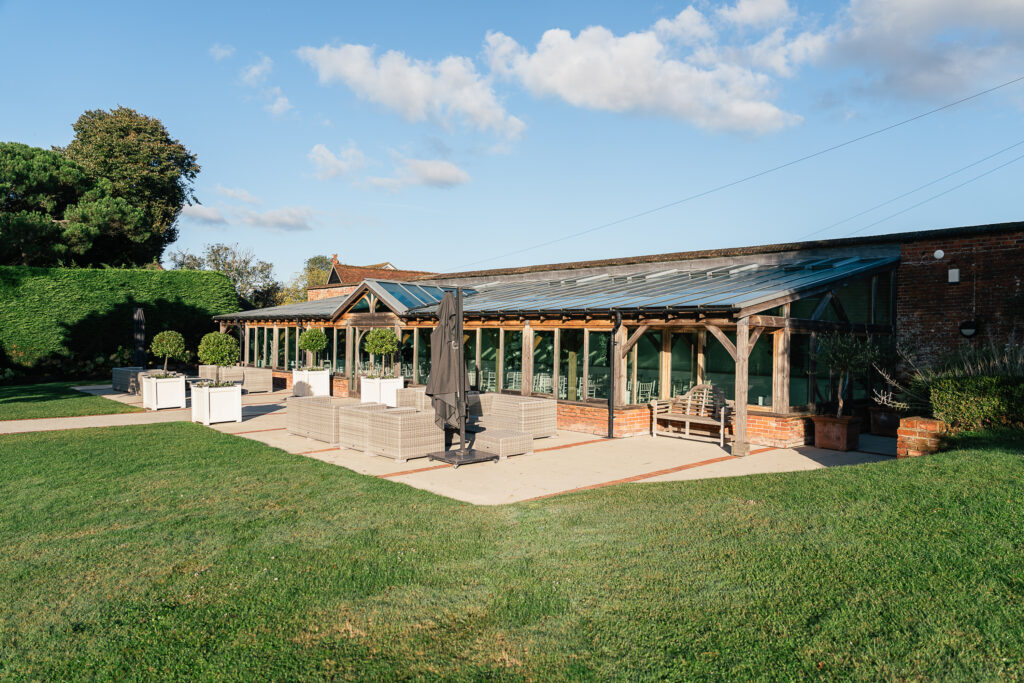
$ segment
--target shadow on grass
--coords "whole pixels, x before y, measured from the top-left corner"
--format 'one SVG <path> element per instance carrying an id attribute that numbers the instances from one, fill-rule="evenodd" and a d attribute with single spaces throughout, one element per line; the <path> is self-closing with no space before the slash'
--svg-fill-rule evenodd
<path id="1" fill-rule="evenodd" d="M 947 437 L 944 441 L 944 450 L 997 449 L 1019 455 L 1024 455 L 1024 431 L 1008 428 L 995 428 L 977 432 L 967 432 Z"/>

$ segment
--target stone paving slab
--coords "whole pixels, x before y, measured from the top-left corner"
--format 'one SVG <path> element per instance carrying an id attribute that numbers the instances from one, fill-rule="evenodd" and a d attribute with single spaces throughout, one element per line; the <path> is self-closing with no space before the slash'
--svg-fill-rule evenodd
<path id="1" fill-rule="evenodd" d="M 876 453 L 826 451 L 808 447 L 786 449 L 756 448 L 750 457 L 734 459 L 727 450 L 709 442 L 643 436 L 609 440 L 594 435 L 562 431 L 550 438 L 534 440 L 535 454 L 455 468 L 424 458 L 398 463 L 390 459 L 342 448 L 287 433 L 285 408 L 288 391 L 243 396 L 243 422 L 212 425 L 217 431 L 255 440 L 287 452 L 314 458 L 364 474 L 388 479 L 454 499 L 481 505 L 497 505 L 553 496 L 576 490 L 634 482 L 662 482 L 804 470 L 890 460 L 885 454 L 893 445 L 874 436 L 865 440 L 864 448 Z M 172 410 L 112 415 L 0 422 L 0 433 L 143 424 L 190 420 L 190 410 Z M 82 388 L 101 396 L 125 402 L 139 398 L 111 391 L 108 384 Z"/>

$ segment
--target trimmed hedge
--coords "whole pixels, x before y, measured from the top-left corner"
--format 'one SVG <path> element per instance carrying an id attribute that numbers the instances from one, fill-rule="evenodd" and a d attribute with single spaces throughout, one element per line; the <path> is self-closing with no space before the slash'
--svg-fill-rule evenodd
<path id="1" fill-rule="evenodd" d="M 996 426 L 1024 427 L 1024 378 L 1010 377 L 947 377 L 935 381 L 931 386 L 931 400 L 934 414 L 955 430 L 973 430 Z"/>
<path id="2" fill-rule="evenodd" d="M 0 368 L 12 368 L 17 372 L 32 374 L 57 373 L 70 376 L 86 376 L 129 361 L 133 347 L 133 308 L 143 307 L 146 321 L 146 347 L 158 332 L 174 328 L 182 333 L 188 348 L 196 348 L 200 338 L 213 327 L 212 316 L 240 310 L 239 301 L 231 281 L 220 273 L 201 271 L 160 271 L 156 270 L 47 268 L 4 266 L 0 268 Z"/>

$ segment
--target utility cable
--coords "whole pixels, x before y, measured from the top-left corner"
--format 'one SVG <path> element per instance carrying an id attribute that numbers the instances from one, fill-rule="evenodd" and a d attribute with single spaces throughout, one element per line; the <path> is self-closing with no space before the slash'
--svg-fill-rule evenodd
<path id="1" fill-rule="evenodd" d="M 802 241 L 810 237 L 826 231 L 860 217 L 920 191 L 991 159 L 1019 146 L 1024 145 L 1024 139 L 985 157 L 969 164 L 893 198 L 841 220 L 797 238 L 797 241 Z"/>
<path id="2" fill-rule="evenodd" d="M 707 196 L 823 155 L 897 128 L 1004 88 L 1024 80 L 1024 75 L 1013 79 L 887 126 L 803 156 L 779 165 L 651 209 L 550 240 L 503 254 L 467 263 L 457 267 L 456 270 L 522 253 L 554 244 L 611 227 Z"/>

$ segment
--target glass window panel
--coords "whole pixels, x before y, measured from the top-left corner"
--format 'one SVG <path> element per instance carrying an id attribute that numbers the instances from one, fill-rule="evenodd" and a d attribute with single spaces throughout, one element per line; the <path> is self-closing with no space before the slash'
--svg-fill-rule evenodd
<path id="1" fill-rule="evenodd" d="M 408 378 L 411 383 L 413 375 L 414 351 L 414 335 L 415 331 L 412 329 L 403 329 L 399 337 L 399 349 L 395 359 L 400 363 L 400 373 L 402 377 Z"/>
<path id="2" fill-rule="evenodd" d="M 670 371 L 671 389 L 670 396 L 683 395 L 696 384 L 696 367 L 697 335 L 693 333 L 671 333 L 671 364 Z"/>
<path id="3" fill-rule="evenodd" d="M 295 336 L 290 340 L 292 347 L 292 351 L 295 356 L 293 364 L 293 369 L 301 369 L 306 367 L 306 352 L 298 348 L 298 339 L 305 328 L 298 326 L 295 329 Z"/>
<path id="4" fill-rule="evenodd" d="M 364 295 L 351 307 L 350 312 L 370 312 L 370 308 L 368 296 Z"/>
<path id="5" fill-rule="evenodd" d="M 554 333 L 551 329 L 534 332 L 533 387 L 533 393 L 544 394 L 553 394 L 554 346 Z"/>
<path id="6" fill-rule="evenodd" d="M 843 308 L 852 323 L 869 323 L 871 311 L 871 278 L 863 278 L 846 284 L 836 289 L 836 294 Z"/>
<path id="7" fill-rule="evenodd" d="M 266 358 L 266 351 L 265 347 L 266 337 L 266 328 L 262 327 L 257 328 L 256 343 L 256 363 L 257 367 L 264 367 Z"/>
<path id="8" fill-rule="evenodd" d="M 706 354 L 706 381 L 720 388 L 727 399 L 734 400 L 735 364 L 729 353 L 711 333 L 707 334 L 705 350 Z M 735 332 L 727 332 L 727 337 L 735 344 Z"/>
<path id="9" fill-rule="evenodd" d="M 337 336 L 337 352 L 334 358 L 334 368 L 336 373 L 344 374 L 345 370 L 346 338 L 347 331 L 346 328 L 336 328 Z"/>
<path id="10" fill-rule="evenodd" d="M 279 327 L 277 337 L 277 360 L 276 367 L 282 368 L 286 367 L 285 362 L 286 364 L 287 336 L 288 327 Z"/>
<path id="11" fill-rule="evenodd" d="M 609 363 L 609 346 L 611 339 L 611 332 L 589 332 L 588 381 L 587 398 L 607 399 L 610 385 L 611 373 L 611 367 Z"/>
<path id="12" fill-rule="evenodd" d="M 430 376 L 431 360 L 431 337 L 433 330 L 430 328 L 416 330 L 419 337 L 419 351 L 417 360 L 418 368 L 418 380 L 420 384 L 426 384 Z"/>
<path id="13" fill-rule="evenodd" d="M 770 406 L 772 399 L 772 389 L 773 341 L 771 335 L 763 333 L 758 339 L 749 356 L 748 367 L 748 404 Z"/>
<path id="14" fill-rule="evenodd" d="M 580 330 L 563 329 L 560 333 L 559 364 L 559 380 L 558 395 L 559 399 L 575 401 L 583 400 L 584 332 Z"/>
<path id="15" fill-rule="evenodd" d="M 471 390 L 478 390 L 478 380 L 475 363 L 476 351 L 476 329 L 464 330 L 463 337 L 463 344 L 464 358 L 466 366 L 467 379 Z"/>
<path id="16" fill-rule="evenodd" d="M 256 328 L 250 327 L 248 330 L 248 362 L 251 366 L 256 364 Z"/>
<path id="17" fill-rule="evenodd" d="M 510 391 L 520 391 L 522 387 L 522 332 L 506 330 L 504 334 L 504 353 L 502 361 L 503 367 L 503 388 Z"/>
<path id="18" fill-rule="evenodd" d="M 497 392 L 497 359 L 499 348 L 499 329 L 483 329 L 481 333 L 481 391 Z"/>
<path id="19" fill-rule="evenodd" d="M 808 374 L 810 367 L 810 334 L 792 334 L 790 342 L 790 406 L 804 406 L 812 402 L 808 394 Z"/>
<path id="20" fill-rule="evenodd" d="M 814 311 L 820 301 L 820 297 L 810 297 L 797 300 L 791 303 L 791 317 L 803 319 L 811 319 Z"/>
<path id="21" fill-rule="evenodd" d="M 384 290 L 402 304 L 407 307 L 414 307 L 424 304 L 400 285 L 396 283 L 379 283 Z"/>
<path id="22" fill-rule="evenodd" d="M 662 331 L 647 331 L 637 342 L 636 403 L 646 403 L 660 396 L 660 357 L 662 342 Z"/>

